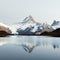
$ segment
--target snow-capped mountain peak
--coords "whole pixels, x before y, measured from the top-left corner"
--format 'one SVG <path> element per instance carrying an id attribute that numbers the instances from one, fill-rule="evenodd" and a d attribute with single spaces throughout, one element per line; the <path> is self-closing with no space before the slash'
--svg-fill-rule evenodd
<path id="1" fill-rule="evenodd" d="M 22 19 L 22 22 L 19 22 L 11 27 L 11 29 L 13 33 L 24 34 L 35 34 L 41 32 L 48 31 L 49 32 L 53 31 L 53 29 L 50 25 L 45 23 L 43 24 L 35 21 L 32 16 L 30 16 L 26 17 L 23 21 Z"/>
<path id="2" fill-rule="evenodd" d="M 17 31 L 19 34 L 36 34 L 38 32 L 49 31 L 47 32 L 53 31 L 53 28 L 49 25 L 45 23 L 43 24 L 35 21 L 32 16 L 30 16 L 26 17 L 22 22 L 21 21 L 22 27 L 18 28 Z"/>
<path id="3" fill-rule="evenodd" d="M 53 20 L 55 21 L 52 23 L 52 26 L 55 26 L 60 24 L 60 21 Z"/>
<path id="4" fill-rule="evenodd" d="M 30 22 L 28 23 L 32 22 L 30 23 L 36 23 L 32 16 L 31 15 L 27 17 L 23 20 L 22 24 L 23 23 L 25 23 Z"/>
<path id="5" fill-rule="evenodd" d="M 36 23 L 32 16 L 31 15 L 27 17 L 23 20 L 21 21 L 23 22 L 19 22 L 13 25 L 12 25 L 10 29 L 11 29 L 13 33 L 18 33 L 16 31 L 17 29 L 22 30 L 24 30 L 29 27 L 29 28 L 33 29 L 31 28 L 36 25 Z"/>
<path id="6" fill-rule="evenodd" d="M 30 23 L 28 24 L 32 23 L 36 23 L 32 16 L 30 15 L 23 20 L 22 21 L 17 23 L 18 24 L 25 24 Z"/>
<path id="7" fill-rule="evenodd" d="M 55 21 L 52 23 L 52 27 L 55 29 L 60 28 L 60 21 L 53 20 Z"/>

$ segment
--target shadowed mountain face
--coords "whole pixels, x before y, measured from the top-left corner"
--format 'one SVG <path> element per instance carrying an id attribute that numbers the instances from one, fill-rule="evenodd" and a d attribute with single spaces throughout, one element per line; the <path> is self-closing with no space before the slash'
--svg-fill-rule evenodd
<path id="1" fill-rule="evenodd" d="M 55 29 L 60 28 L 60 21 L 57 21 L 55 19 L 51 26 Z"/>
<path id="2" fill-rule="evenodd" d="M 60 21 L 53 20 L 55 21 L 52 23 L 52 26 L 55 26 L 60 24 Z"/>
<path id="3" fill-rule="evenodd" d="M 5 31 L 0 31 L 0 37 L 3 37 L 8 35 L 11 34 Z"/>
<path id="4" fill-rule="evenodd" d="M 30 31 L 35 27 L 28 27 L 24 30 L 21 30 L 17 29 L 17 32 L 19 32 L 19 34 L 34 34 L 36 33 Z"/>

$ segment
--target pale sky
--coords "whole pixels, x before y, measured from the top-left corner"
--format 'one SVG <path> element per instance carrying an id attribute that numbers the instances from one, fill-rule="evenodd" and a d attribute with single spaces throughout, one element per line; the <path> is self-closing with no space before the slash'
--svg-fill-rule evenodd
<path id="1" fill-rule="evenodd" d="M 0 22 L 10 23 L 11 22 L 12 23 L 17 22 L 24 19 L 26 16 L 32 15 L 35 20 L 41 22 L 45 22 L 50 23 L 54 20 L 60 20 L 60 0 L 0 0 Z"/>

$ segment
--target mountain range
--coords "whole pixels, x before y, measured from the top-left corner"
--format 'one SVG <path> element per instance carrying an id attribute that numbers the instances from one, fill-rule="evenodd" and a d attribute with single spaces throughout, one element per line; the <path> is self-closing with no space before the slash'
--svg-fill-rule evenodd
<path id="1" fill-rule="evenodd" d="M 26 17 L 22 22 L 19 22 L 19 26 L 21 23 L 22 26 L 21 27 L 17 29 L 18 34 L 40 34 L 42 32 L 46 31 L 50 32 L 54 30 L 49 24 L 43 23 L 43 24 L 35 21 L 32 16 L 30 16 Z"/>
<path id="2" fill-rule="evenodd" d="M 3 24 L 4 23 L 0 24 L 0 32 L 4 31 L 6 33 L 13 34 L 16 35 L 14 34 L 23 35 L 43 35 L 56 36 L 60 36 L 60 32 L 59 34 L 60 30 L 60 21 L 58 21 L 54 20 L 52 24 L 50 25 L 46 23 L 44 23 L 36 22 L 31 15 L 25 18 L 20 22 L 16 23 L 18 24 L 13 24 L 11 27 L 10 25 L 7 29 L 7 25 Z M 1 27 L 2 25 L 2 29 Z M 3 28 L 4 26 L 4 30 Z M 7 30 L 9 31 L 6 31 Z M 0 35 L 1 35 L 1 34 L 0 33 Z M 4 35 L 4 34 L 3 33 L 3 35 Z"/>

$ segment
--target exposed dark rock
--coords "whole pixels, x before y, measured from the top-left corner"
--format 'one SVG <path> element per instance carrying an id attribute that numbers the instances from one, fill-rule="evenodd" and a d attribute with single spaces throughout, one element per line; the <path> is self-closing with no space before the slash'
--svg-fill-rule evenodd
<path id="1" fill-rule="evenodd" d="M 4 37 L 5 36 L 10 35 L 10 33 L 8 33 L 5 31 L 0 31 L 0 37 Z"/>
<path id="2" fill-rule="evenodd" d="M 6 27 L 8 26 L 4 24 L 0 24 L 0 37 L 5 36 L 6 36 L 12 33 L 10 29 L 8 28 L 10 27 Z"/>
<path id="3" fill-rule="evenodd" d="M 57 28 L 57 29 L 52 32 L 60 32 L 60 28 Z"/>
<path id="4" fill-rule="evenodd" d="M 46 32 L 46 31 L 40 34 L 41 35 L 51 36 L 60 37 L 60 28 L 57 29 L 51 32 Z"/>

